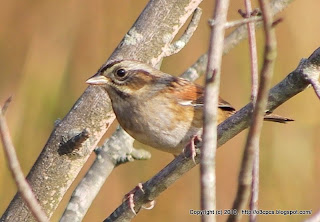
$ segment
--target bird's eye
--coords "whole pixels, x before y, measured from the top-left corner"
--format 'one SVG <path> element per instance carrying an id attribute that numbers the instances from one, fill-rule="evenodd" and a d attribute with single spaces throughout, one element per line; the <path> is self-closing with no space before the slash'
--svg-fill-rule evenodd
<path id="1" fill-rule="evenodd" d="M 127 72 L 125 69 L 118 69 L 116 72 L 116 76 L 120 78 L 124 78 L 126 76 Z"/>

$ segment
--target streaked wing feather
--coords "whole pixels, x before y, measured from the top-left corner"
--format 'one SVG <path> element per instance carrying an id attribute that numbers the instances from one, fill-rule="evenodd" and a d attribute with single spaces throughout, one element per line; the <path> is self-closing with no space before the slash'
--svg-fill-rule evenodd
<path id="1" fill-rule="evenodd" d="M 203 87 L 200 86 L 185 80 L 183 81 L 179 81 L 179 84 L 184 86 L 182 87 L 177 87 L 183 89 L 183 91 L 174 91 L 176 94 L 176 98 L 178 98 L 180 104 L 183 105 L 188 106 L 186 105 L 191 105 L 195 107 L 202 107 L 204 103 L 204 92 Z M 223 110 L 232 112 L 236 109 L 230 105 L 232 104 L 230 104 L 221 98 L 219 96 L 219 102 L 218 107 L 222 109 Z M 178 84 L 178 82 L 175 83 Z"/>

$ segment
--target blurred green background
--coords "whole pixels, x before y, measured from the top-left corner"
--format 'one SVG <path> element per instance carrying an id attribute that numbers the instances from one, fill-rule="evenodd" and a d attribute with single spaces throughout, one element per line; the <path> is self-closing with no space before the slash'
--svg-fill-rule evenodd
<path id="1" fill-rule="evenodd" d="M 7 120 L 23 171 L 26 175 L 38 156 L 53 128 L 55 119 L 63 118 L 87 86 L 85 82 L 106 60 L 142 11 L 148 1 L 104 1 L 100 0 L 86 1 L 33 1 L 1 0 L 0 15 L 0 101 L 1 105 L 12 94 L 13 100 L 6 114 Z M 266 210 L 312 210 L 313 214 L 319 209 L 320 163 L 318 159 L 320 152 L 320 103 L 310 87 L 277 109 L 276 113 L 293 118 L 295 122 L 285 125 L 269 123 L 265 124 L 261 141 L 261 153 L 260 193 L 259 208 Z M 285 20 L 277 26 L 278 54 L 273 85 L 281 80 L 298 65 L 300 59 L 309 56 L 320 44 L 320 19 L 318 11 L 320 4 L 318 0 L 297 0 L 278 16 Z M 123 196 L 137 184 L 147 180 L 173 159 L 171 155 L 147 147 L 152 153 L 152 159 L 148 161 L 138 161 L 121 166 L 114 170 L 87 214 L 84 221 L 101 221 L 111 213 L 121 202 Z M 143 210 L 134 221 L 199 221 L 201 217 L 188 215 L 190 209 L 200 210 L 199 183 L 199 167 L 197 166 L 161 195 L 157 200 L 155 208 L 149 211 Z M 248 102 L 250 95 L 249 59 L 248 44 L 244 41 L 224 57 L 222 71 L 221 96 L 239 109 Z M 239 134 L 217 151 L 217 209 L 229 209 L 232 205 L 236 190 L 237 178 L 246 132 Z M 207 21 L 212 16 L 214 1 L 206 0 L 201 4 L 203 15 L 198 29 L 187 46 L 179 54 L 166 58 L 161 69 L 174 75 L 180 74 L 207 50 L 209 31 Z M 4 212 L 16 192 L 16 187 L 8 170 L 2 147 L 0 144 L 0 215 Z M 259 216 L 260 221 L 300 221 L 307 216 Z M 229 20 L 240 19 L 237 10 L 244 7 L 242 1 L 231 1 Z M 57 221 L 71 195 L 69 191 L 51 221 Z M 263 52 L 263 36 L 260 29 L 257 36 L 260 59 Z M 79 177 L 81 177 L 94 159 L 93 154 Z M 223 221 L 227 218 L 221 215 L 217 221 Z M 143 147 L 138 142 L 136 147 Z"/>

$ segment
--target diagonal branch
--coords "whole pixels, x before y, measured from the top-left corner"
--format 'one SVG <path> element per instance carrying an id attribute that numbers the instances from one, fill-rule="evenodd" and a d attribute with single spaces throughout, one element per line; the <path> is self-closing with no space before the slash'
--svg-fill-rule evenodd
<path id="1" fill-rule="evenodd" d="M 320 74 L 320 48 L 318 48 L 308 59 L 302 60 L 297 68 L 292 72 L 283 80 L 271 89 L 269 93 L 267 108 L 268 110 L 272 111 L 285 102 L 308 87 L 309 83 L 304 74 L 311 71 L 313 72 L 317 72 L 318 78 Z M 140 190 L 137 191 L 134 196 L 135 208 L 135 212 L 138 212 L 143 204 L 147 203 L 153 200 L 183 175 L 195 166 L 193 160 L 185 157 L 183 153 L 176 158 L 157 174 L 152 178 L 143 184 L 144 193 Z M 218 146 L 221 146 L 233 137 L 249 126 L 249 122 L 253 108 L 254 107 L 251 102 L 218 126 Z M 124 202 L 104 221 L 129 221 L 135 216 L 129 207 L 128 203 Z M 199 155 L 196 155 L 195 161 L 199 164 Z"/>

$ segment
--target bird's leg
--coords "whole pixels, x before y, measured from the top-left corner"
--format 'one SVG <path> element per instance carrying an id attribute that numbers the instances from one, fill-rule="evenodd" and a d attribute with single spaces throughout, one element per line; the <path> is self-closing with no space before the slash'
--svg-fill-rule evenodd
<path id="1" fill-rule="evenodd" d="M 183 151 L 185 155 L 186 156 L 187 156 L 191 157 L 194 163 L 196 164 L 195 159 L 196 155 L 196 151 L 195 144 L 202 141 L 202 138 L 200 136 L 196 135 L 194 135 L 191 139 L 189 143 L 188 143 Z"/>

